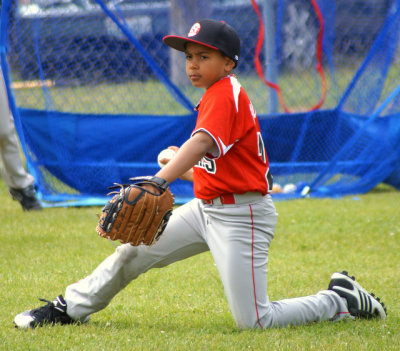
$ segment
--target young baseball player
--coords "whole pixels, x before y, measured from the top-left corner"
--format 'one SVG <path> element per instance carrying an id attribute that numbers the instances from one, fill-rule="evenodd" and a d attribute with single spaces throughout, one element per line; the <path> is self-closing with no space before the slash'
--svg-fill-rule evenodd
<path id="1" fill-rule="evenodd" d="M 64 296 L 60 295 L 54 300 L 41 307 L 18 314 L 13 321 L 17 327 L 26 328 L 57 323 L 64 324 L 87 321 L 92 314 L 106 307 L 117 293 L 140 275 L 153 268 L 159 268 L 209 250 L 214 258 L 234 320 L 239 328 L 265 328 L 304 324 L 314 321 L 337 320 L 347 317 L 386 318 L 386 311 L 383 305 L 345 272 L 333 274 L 328 289 L 311 296 L 270 302 L 267 293 L 267 266 L 269 246 L 274 236 L 277 219 L 275 208 L 269 194 L 272 184 L 268 161 L 255 110 L 241 85 L 232 73 L 239 60 L 240 42 L 236 31 L 224 22 L 207 19 L 194 24 L 186 37 L 166 36 L 163 41 L 169 46 L 186 54 L 186 73 L 193 86 L 206 90 L 197 108 L 198 114 L 196 126 L 188 140 L 177 151 L 176 155 L 155 175 L 171 183 L 179 177 L 188 180 L 193 180 L 195 199 L 175 210 L 161 238 L 152 247 L 122 245 L 99 265 L 91 275 L 67 287 Z"/>

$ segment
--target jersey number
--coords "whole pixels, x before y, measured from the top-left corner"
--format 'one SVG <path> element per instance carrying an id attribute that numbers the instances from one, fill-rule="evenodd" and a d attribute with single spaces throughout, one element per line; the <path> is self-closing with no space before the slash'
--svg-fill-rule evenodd
<path id="1" fill-rule="evenodd" d="M 262 136 L 260 132 L 257 132 L 258 142 L 258 156 L 260 156 L 265 164 L 266 161 L 266 159 L 264 143 Z"/>
<path id="2" fill-rule="evenodd" d="M 198 162 L 198 164 L 194 166 L 197 167 L 204 169 L 207 173 L 211 174 L 215 174 L 216 172 L 216 165 L 215 160 L 209 158 L 205 156 Z"/>

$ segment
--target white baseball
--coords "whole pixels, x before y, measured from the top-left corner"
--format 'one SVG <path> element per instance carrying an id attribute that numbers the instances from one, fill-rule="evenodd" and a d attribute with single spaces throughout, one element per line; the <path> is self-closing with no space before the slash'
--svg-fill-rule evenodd
<path id="1" fill-rule="evenodd" d="M 283 192 L 286 193 L 294 193 L 297 189 L 296 185 L 292 184 L 293 183 L 290 183 L 286 184 L 283 188 Z"/>
<path id="2" fill-rule="evenodd" d="M 160 161 L 160 160 L 165 158 L 171 160 L 175 155 L 176 154 L 174 150 L 170 149 L 164 149 L 158 154 L 157 161 L 160 168 L 162 168 L 167 164 L 162 164 Z"/>

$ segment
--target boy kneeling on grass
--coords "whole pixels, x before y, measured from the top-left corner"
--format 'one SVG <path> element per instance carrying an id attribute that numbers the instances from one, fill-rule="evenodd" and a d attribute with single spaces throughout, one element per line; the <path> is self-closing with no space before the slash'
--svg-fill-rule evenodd
<path id="1" fill-rule="evenodd" d="M 226 23 L 213 20 L 205 19 L 194 24 L 186 37 L 169 35 L 164 38 L 164 43 L 186 54 L 186 73 L 193 86 L 205 89 L 204 95 L 196 108 L 198 112 L 197 123 L 190 137 L 180 148 L 174 147 L 177 153 L 156 175 L 170 183 L 179 178 L 193 181 L 195 199 L 176 209 L 160 239 L 152 247 L 121 245 L 88 276 L 66 288 L 65 298 L 61 295 L 44 306 L 18 314 L 13 321 L 18 328 L 30 328 L 54 323 L 68 324 L 88 321 L 91 315 L 106 307 L 115 295 L 141 274 L 152 268 L 160 268 L 200 253 L 210 250 L 217 266 L 234 320 L 239 328 L 266 328 L 306 324 L 314 321 L 337 320 L 345 318 L 386 318 L 386 310 L 383 304 L 345 272 L 333 274 L 327 290 L 320 291 L 315 295 L 270 302 L 267 293 L 267 272 L 268 250 L 274 235 L 277 219 L 275 208 L 269 192 L 272 188 L 272 178 L 256 113 L 246 93 L 232 72 L 238 63 L 240 51 L 240 40 L 235 30 Z"/>

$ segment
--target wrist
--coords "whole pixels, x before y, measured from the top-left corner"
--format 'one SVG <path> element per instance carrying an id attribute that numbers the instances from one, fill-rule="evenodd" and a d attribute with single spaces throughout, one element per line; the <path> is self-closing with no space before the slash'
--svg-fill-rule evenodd
<path id="1" fill-rule="evenodd" d="M 147 184 L 152 186 L 160 190 L 160 191 L 164 191 L 168 188 L 169 184 L 169 183 L 166 179 L 156 176 L 143 176 L 141 177 L 136 177 L 130 178 L 130 180 L 135 181 L 136 181 L 140 184 Z"/>

